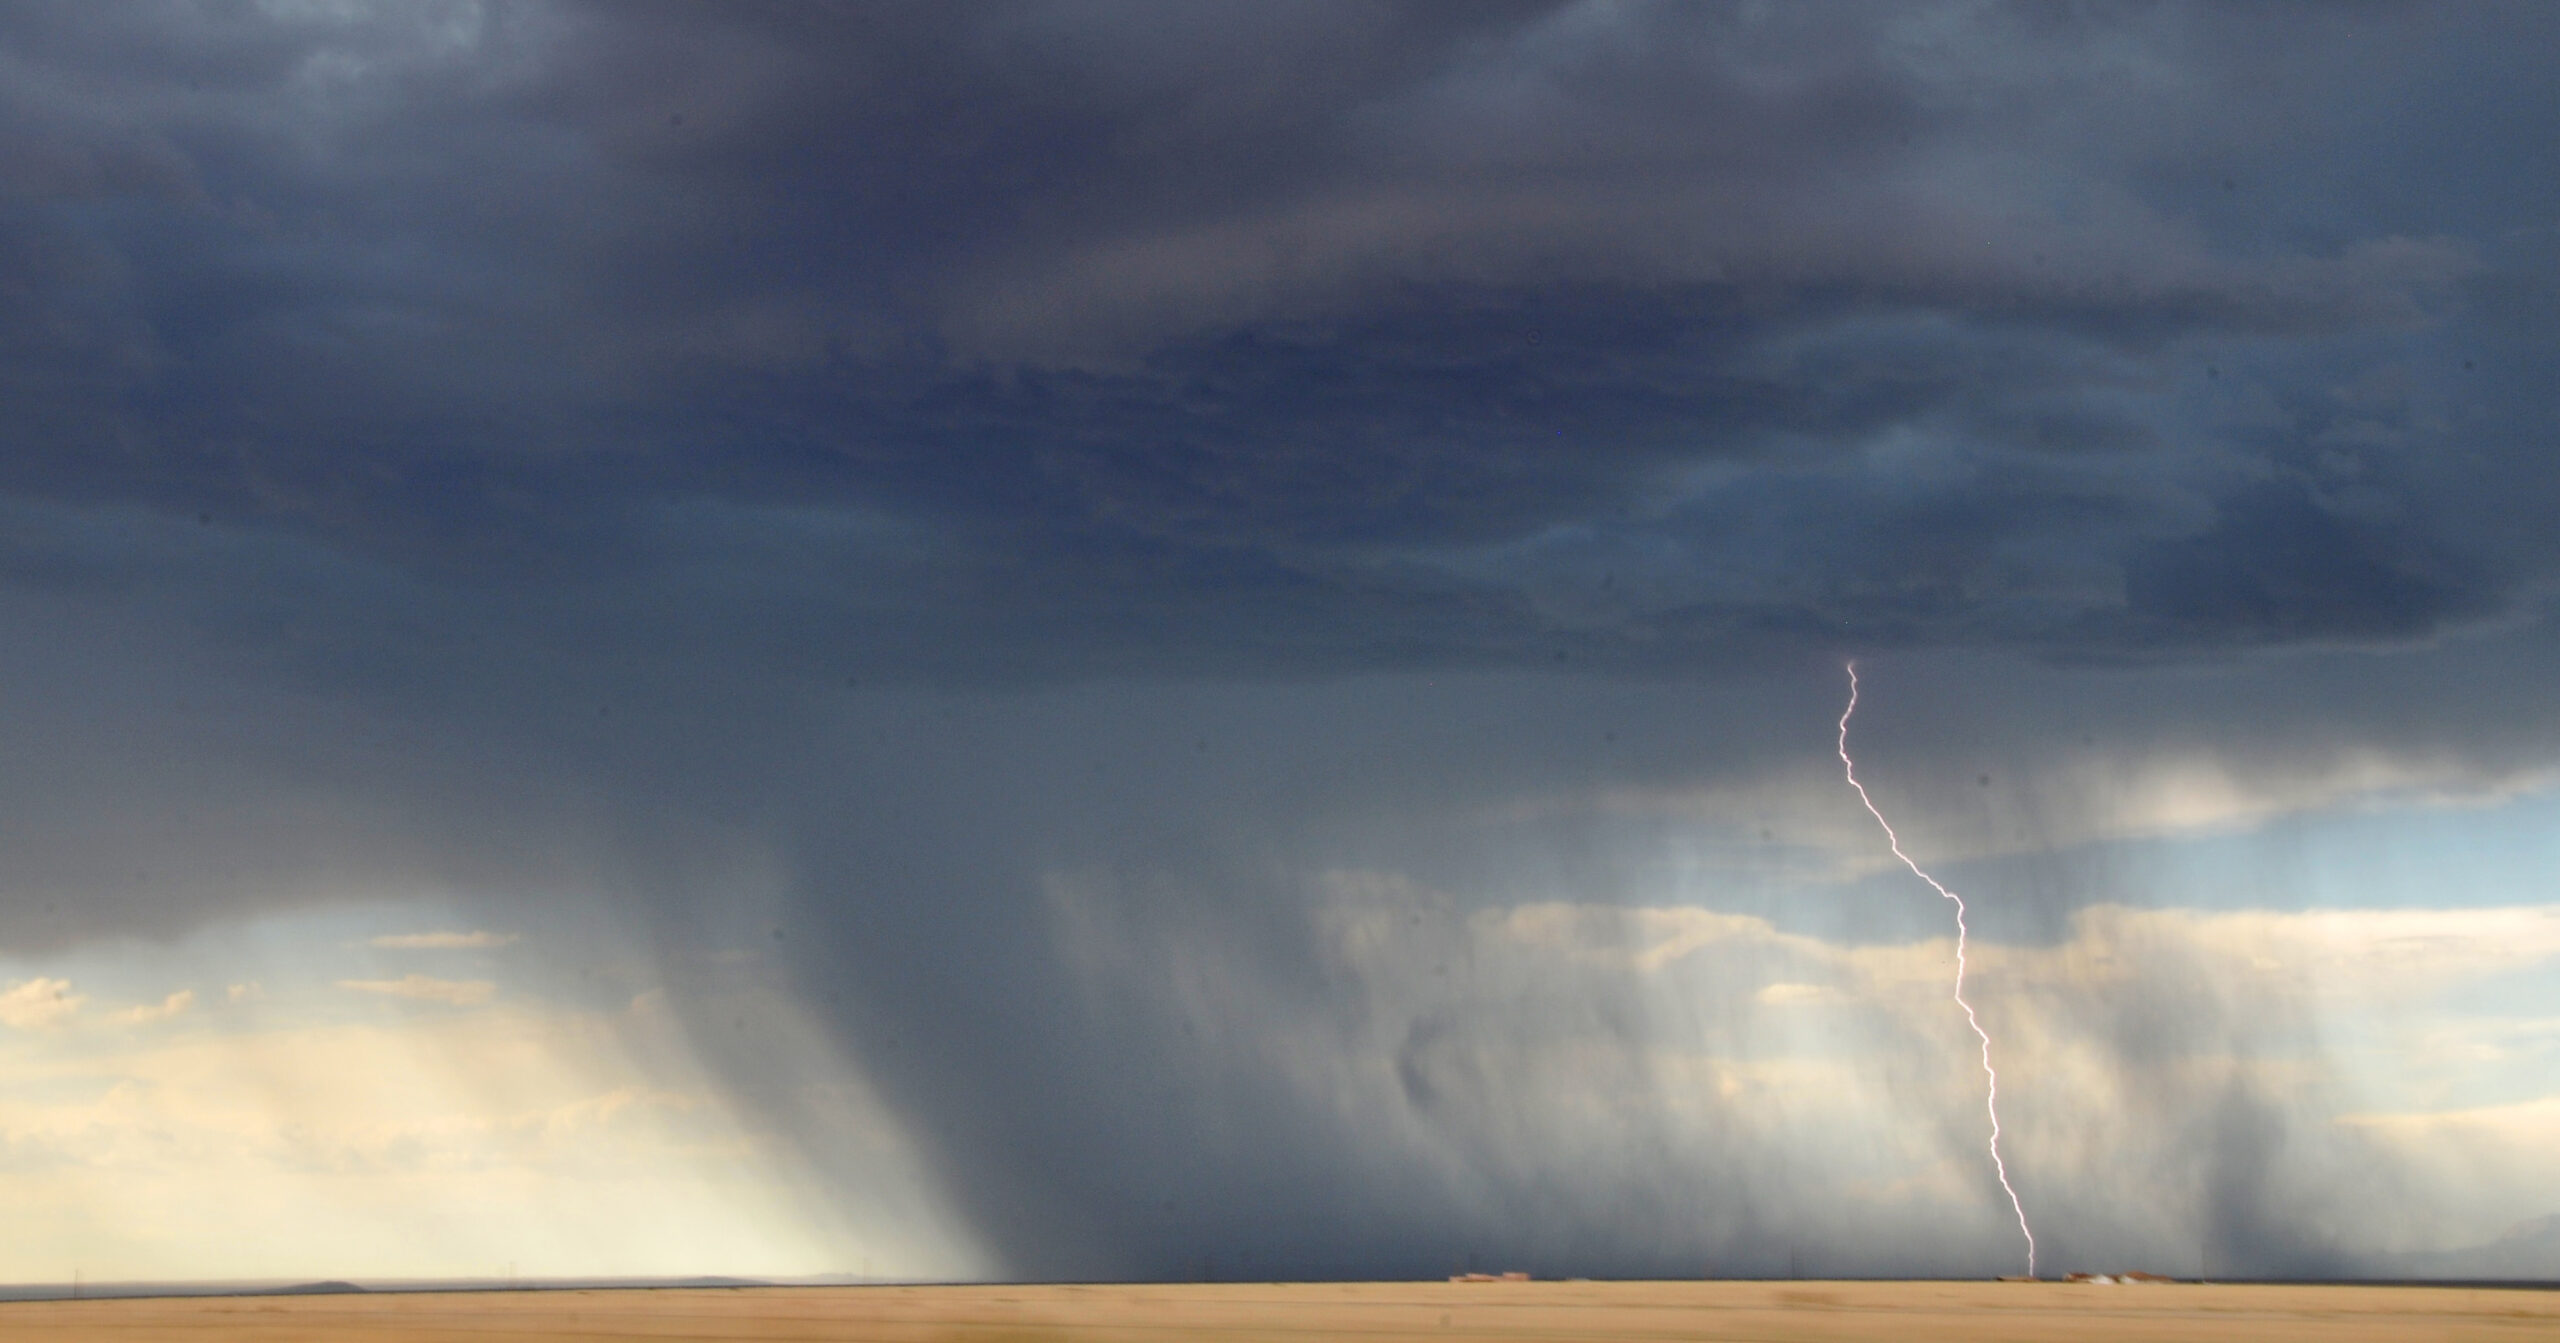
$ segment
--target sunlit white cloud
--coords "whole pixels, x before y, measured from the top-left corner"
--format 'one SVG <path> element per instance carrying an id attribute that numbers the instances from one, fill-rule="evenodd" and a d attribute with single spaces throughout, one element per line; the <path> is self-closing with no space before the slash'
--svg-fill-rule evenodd
<path id="1" fill-rule="evenodd" d="M 2202 751 L 2074 761 L 2031 786 L 2075 801 L 2082 819 L 2071 831 L 2054 837 L 2062 842 L 2218 833 L 2246 830 L 2283 816 L 2338 810 L 2373 811 L 2401 808 L 2485 808 L 2550 789 L 2559 777 L 2546 768 L 2487 768 L 2453 756 L 2399 753 L 2363 748 L 2303 761 L 2252 762 Z"/>
<path id="2" fill-rule="evenodd" d="M 2541 1165 L 2560 1165 L 2560 1154 L 2552 1151 L 2552 1136 L 2560 1133 L 2560 1094 L 2514 1104 L 2443 1111 L 2358 1113 L 2341 1116 L 2342 1123 L 2394 1135 L 2420 1147 L 2447 1141 L 2490 1142 L 2542 1153 Z"/>
<path id="3" fill-rule="evenodd" d="M 2362 749 L 2308 761 L 2264 761 L 2191 750 L 2086 755 L 2064 751 L 2008 784 L 2036 801 L 2031 830 L 1986 823 L 1966 778 L 1909 778 L 1888 772 L 1870 785 L 1899 823 L 1907 818 L 1935 863 L 2108 842 L 2246 833 L 2291 816 L 2488 808 L 2550 791 L 2560 779 L 2551 769 L 2490 768 L 2463 759 Z M 1847 794 L 1837 771 L 1792 764 L 1774 776 L 1689 787 L 1614 787 L 1591 794 L 1561 794 L 1518 800 L 1496 811 L 1498 819 L 1519 820 L 1586 812 L 1685 821 L 1712 835 L 1750 836 L 1823 858 L 1803 865 L 1813 878 L 1846 877 L 1898 867 Z"/>
<path id="4" fill-rule="evenodd" d="M 2120 983 L 2171 955 L 2211 957 L 2217 974 L 2262 976 L 2364 1004 L 2397 1002 L 2560 959 L 2560 905 L 2483 908 L 2207 912 L 2096 904 L 2074 914 L 2074 937 L 2052 947 L 2026 948 L 1976 940 L 1971 955 L 1972 971 L 2021 988 Z M 1767 919 L 1688 906 L 1631 907 L 1558 903 L 1517 906 L 1476 916 L 1483 934 L 1509 944 L 1546 948 L 1585 962 L 1617 963 L 1633 971 L 1658 972 L 1704 952 L 1744 949 L 1826 969 L 1845 992 L 1897 991 L 1947 980 L 1954 966 L 1952 936 L 1899 944 L 1846 944 L 1781 931 Z M 1803 1001 L 1818 985 L 1773 982 L 1770 1003 Z M 1372 879 L 1355 888 L 1379 890 Z"/>
<path id="5" fill-rule="evenodd" d="M 0 1024 L 19 1030 L 32 1030 L 60 1025 L 77 1013 L 86 998 L 73 992 L 68 980 L 39 977 L 15 984 L 0 993 Z"/>
<path id="6" fill-rule="evenodd" d="M 2298 976 L 2325 993 L 2368 1005 L 2392 1004 L 2441 992 L 2453 986 L 2534 967 L 2560 957 L 2560 905 L 2487 908 L 2204 912 L 2172 909 L 2138 910 L 2102 905 L 2080 915 L 2084 943 L 2111 952 L 2162 942 L 2177 942 L 2210 952 L 2258 973 Z"/>
<path id="7" fill-rule="evenodd" d="M 1774 982 L 1762 987 L 1754 996 L 1754 1001 L 1765 1006 L 1823 1005 L 1846 1001 L 1845 995 L 1835 988 L 1829 986 L 1790 982 Z"/>
<path id="8" fill-rule="evenodd" d="M 242 1035 L 201 1035 L 168 1045 L 8 1059 L 16 1091 L 0 1104 L 0 1149 L 12 1154 L 11 1216 L 0 1230 L 0 1274 L 52 1278 L 85 1261 L 92 1276 L 496 1273 L 512 1261 L 531 1273 L 825 1272 L 856 1267 L 863 1249 L 836 1238 L 773 1177 L 784 1153 L 744 1128 L 699 1081 L 673 1088 L 636 1073 L 609 1045 L 615 1022 L 572 1014 L 507 1010 L 394 1025 L 295 1027 Z M 891 1244 L 873 1252 L 905 1271 L 949 1270 L 950 1264 L 898 1262 Z"/>
<path id="9" fill-rule="evenodd" d="M 992 1263 L 943 1204 L 898 1125 L 854 1073 L 823 1054 L 769 1002 L 740 999 L 733 1010 L 766 1050 L 785 1035 L 809 1084 L 797 1103 L 831 1119 L 832 1139 L 870 1175 L 870 1199 L 842 1205 L 811 1187 L 797 1142 L 762 1125 L 696 1063 L 686 1029 L 654 986 L 619 1008 L 559 1001 L 533 981 L 499 996 L 491 983 L 423 977 L 337 981 L 276 974 L 231 983 L 220 997 L 256 1010 L 202 1012 L 196 990 L 94 1016 L 67 1017 L 77 970 L 25 979 L 14 992 L 56 1028 L 0 1033 L 0 1176 L 12 1214 L 0 1220 L 0 1281 L 59 1281 L 79 1266 L 91 1279 L 459 1276 L 724 1273 L 748 1276 L 848 1272 L 927 1278 L 985 1275 Z M 279 921 L 228 943 L 302 959 L 350 944 L 344 923 Z M 385 1014 L 347 1010 L 348 991 L 469 1009 Z M 198 964 L 217 954 L 198 946 L 172 954 Z M 171 1030 L 95 1029 L 177 1023 Z"/>
<path id="10" fill-rule="evenodd" d="M 479 1006 L 489 1003 L 496 995 L 496 986 L 493 981 L 444 979 L 413 972 L 394 980 L 338 980 L 338 987 L 361 992 L 417 1001 L 440 1003 L 460 1007 Z"/>
<path id="11" fill-rule="evenodd" d="M 109 1015 L 108 1020 L 118 1025 L 138 1026 L 162 1023 L 184 1015 L 195 1006 L 196 996 L 193 990 L 180 990 L 170 994 L 159 1003 L 138 1005 L 123 1009 Z"/>
<path id="12" fill-rule="evenodd" d="M 369 946 L 382 949 L 425 950 L 488 949 L 510 945 L 519 940 L 519 934 L 473 930 L 469 931 L 438 931 L 379 935 L 369 939 Z"/>

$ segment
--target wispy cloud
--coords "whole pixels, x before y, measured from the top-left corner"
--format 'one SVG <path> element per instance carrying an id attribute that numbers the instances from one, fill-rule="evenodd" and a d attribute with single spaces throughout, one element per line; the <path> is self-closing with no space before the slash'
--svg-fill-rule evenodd
<path id="1" fill-rule="evenodd" d="M 476 1006 L 488 1003 L 495 995 L 495 984 L 485 980 L 450 980 L 413 973 L 396 980 L 337 980 L 338 987 L 364 992 L 419 1001 L 437 1002 L 455 1006 Z"/>
<path id="2" fill-rule="evenodd" d="M 226 999 L 229 1003 L 238 1004 L 260 1000 L 266 996 L 263 987 L 258 981 L 230 984 L 226 990 Z"/>
<path id="3" fill-rule="evenodd" d="M 13 985 L 0 993 L 0 1025 L 18 1029 L 38 1029 L 61 1024 L 76 1012 L 86 998 L 72 992 L 70 981 L 39 977 Z"/>
<path id="4" fill-rule="evenodd" d="M 505 946 L 519 940 L 519 934 L 474 930 L 470 931 L 439 931 L 381 935 L 370 939 L 370 945 L 377 948 L 416 950 L 484 949 Z"/>
<path id="5" fill-rule="evenodd" d="M 111 1022 L 121 1025 L 147 1025 L 168 1021 L 191 1010 L 197 1000 L 193 990 L 181 990 L 172 993 L 158 1004 L 141 1004 L 114 1013 L 108 1018 Z"/>

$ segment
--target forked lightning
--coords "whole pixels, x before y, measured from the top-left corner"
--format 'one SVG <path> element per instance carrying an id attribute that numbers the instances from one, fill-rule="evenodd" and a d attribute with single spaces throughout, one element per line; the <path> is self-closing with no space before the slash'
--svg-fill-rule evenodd
<path id="1" fill-rule="evenodd" d="M 1997 1108 L 1997 1075 L 1992 1062 L 1990 1038 L 1964 994 L 1967 940 L 1966 909 L 1963 899 L 1936 880 L 1904 852 L 1893 829 L 1857 778 L 1848 749 L 1848 726 L 1858 700 L 1858 680 L 1853 661 L 1846 666 L 1850 684 L 1849 701 L 1839 721 L 1838 751 L 1847 781 L 1886 834 L 1891 852 L 1915 875 L 1955 906 L 1956 930 L 1954 997 L 1981 1043 L 1981 1063 L 1987 1079 L 1987 1107 L 1990 1123 L 1989 1151 L 2000 1184 L 2011 1203 L 2027 1245 L 2027 1276 L 2035 1275 L 2036 1245 L 2023 1205 L 2008 1176 L 2000 1149 L 2001 1128 Z"/>

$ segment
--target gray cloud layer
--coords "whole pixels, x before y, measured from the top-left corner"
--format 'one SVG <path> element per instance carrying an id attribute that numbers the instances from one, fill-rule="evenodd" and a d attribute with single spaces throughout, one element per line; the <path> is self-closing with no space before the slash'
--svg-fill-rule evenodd
<path id="1" fill-rule="evenodd" d="M 1364 863 L 1489 901 L 1562 886 L 1635 900 L 1651 835 L 1570 819 L 1489 836 L 1471 817 L 1528 798 L 1772 779 L 1823 746 L 1840 652 L 1928 651 L 1985 719 L 1916 738 L 1913 772 L 2031 774 L 2036 760 L 2203 744 L 2278 778 L 2367 746 L 2493 781 L 2550 759 L 2551 727 L 2530 691 L 2554 566 L 2549 377 L 2560 179 L 2542 8 L 1690 7 L 453 5 L 286 12 L 213 5 L 0 12 L 0 578 L 9 586 L 20 758 L 71 762 L 11 810 L 10 911 L 31 944 L 172 928 L 392 872 L 496 891 L 588 882 L 625 893 L 681 963 L 721 920 L 719 854 L 752 849 L 782 867 L 796 980 L 934 1145 L 972 1216 L 1021 1272 L 1170 1274 L 1219 1244 L 1271 1271 L 1435 1272 L 1472 1247 L 1563 1269 L 1667 1272 L 1711 1253 L 1766 1269 L 1779 1236 L 1820 1239 L 1841 1267 L 1975 1267 L 1997 1238 L 1925 1258 L 1835 1225 L 1794 1229 L 1742 1146 L 1694 1158 L 1700 1185 L 1665 1190 L 1614 1157 L 1474 1161 L 1471 1186 L 1335 1126 L 1275 1074 L 1176 1038 L 1199 1025 L 1139 983 L 1093 999 L 1057 939 L 1059 873 L 1115 921 L 1249 960 L 1276 1040 L 1327 1020 L 1314 876 Z M 1403 1046 L 1414 1104 L 1504 1152 L 1501 1042 L 1416 1018 Z M 2209 1215 L 2231 1266 L 2335 1268 L 2302 1193 L 2270 1188 Z M 2285 1182 L 2283 1107 L 2252 1092 L 2158 1093 L 2216 1158 Z M 2015 932 L 2051 934 L 2099 889 L 2054 879 L 2019 890 Z M 1646 1028 L 1598 987 L 1565 996 L 1623 1037 Z M 2238 1012 L 2183 1025 L 2201 1051 L 2258 1028 Z M 1891 908 L 1796 912 L 1873 928 Z M 789 1102 L 742 1063 L 741 1094 Z"/>
<path id="2" fill-rule="evenodd" d="M 2400 641 L 2501 612 L 2539 585 L 2549 557 L 2524 529 L 2456 526 L 2480 498 L 2544 489 L 2517 343 L 2473 299 L 2548 279 L 2548 196 L 2523 183 L 2541 19 L 2530 10 L 2251 19 L 2167 7 L 2076 18 L 2000 9 L 1894 15 L 1512 6 L 1443 17 L 1356 5 L 1258 15 L 1050 9 L 810 11 L 433 6 L 286 21 L 193 10 L 120 29 L 31 10 L 16 17 L 7 181 L 16 495 L 216 517 L 466 588 L 716 581 L 741 529 L 816 611 L 746 592 L 771 623 L 828 612 L 877 631 L 816 650 L 838 664 L 940 674 L 1574 660 L 1678 669 L 1777 644 L 1991 643 L 2108 659 L 2298 641 Z M 2477 117 L 2380 128 L 2370 108 L 2420 103 L 2457 79 Z M 37 543 L 21 569 L 77 568 Z"/>

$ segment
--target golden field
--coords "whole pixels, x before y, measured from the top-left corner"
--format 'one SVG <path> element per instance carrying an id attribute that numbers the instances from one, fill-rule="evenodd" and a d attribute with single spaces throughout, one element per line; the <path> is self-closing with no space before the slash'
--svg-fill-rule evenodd
<path id="1" fill-rule="evenodd" d="M 217 1343 L 601 1340 L 877 1340 L 901 1343 L 1011 1343 L 1202 1339 L 1233 1343 L 1292 1340 L 1911 1340 L 2491 1340 L 2560 1339 L 2560 1292 L 2468 1288 L 1908 1282 L 1564 1282 L 1509 1283 L 941 1286 L 464 1292 L 23 1302 L 0 1304 L 0 1338 L 13 1343 L 118 1343 L 181 1339 Z"/>

